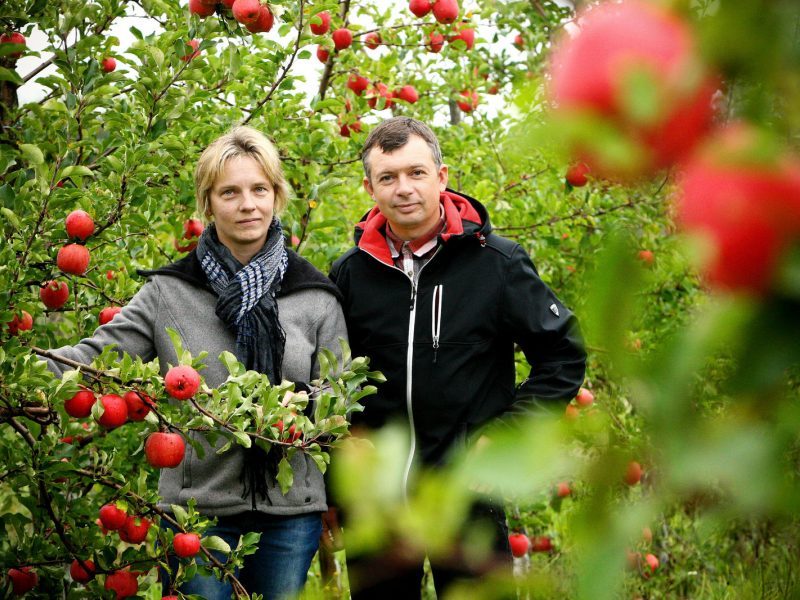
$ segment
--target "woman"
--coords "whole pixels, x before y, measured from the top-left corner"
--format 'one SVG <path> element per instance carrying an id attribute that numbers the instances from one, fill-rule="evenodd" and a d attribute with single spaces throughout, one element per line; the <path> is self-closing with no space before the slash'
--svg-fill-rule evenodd
<path id="1" fill-rule="evenodd" d="M 159 358 L 162 374 L 178 360 L 165 328 L 178 330 L 185 348 L 194 355 L 207 350 L 205 381 L 211 388 L 222 384 L 229 373 L 217 357 L 225 350 L 232 351 L 247 368 L 266 373 L 273 384 L 285 379 L 302 385 L 319 375 L 318 352 L 323 346 L 339 354 L 339 339 L 347 336 L 337 289 L 309 263 L 286 247 L 277 214 L 287 205 L 288 188 L 275 147 L 263 135 L 250 127 L 239 127 L 215 140 L 202 154 L 195 170 L 195 190 L 198 212 L 211 222 L 201 235 L 197 248 L 184 258 L 166 267 L 143 273 L 149 279 L 117 317 L 75 346 L 58 350 L 60 355 L 86 364 L 107 345 L 116 344 L 118 349 L 147 360 Z M 299 451 L 293 456 L 294 484 L 284 497 L 263 452 L 235 447 L 219 456 L 199 437 L 206 450 L 201 460 L 188 444 L 186 457 L 178 468 L 162 470 L 158 486 L 163 509 L 195 499 L 197 511 L 219 521 L 206 535 L 220 535 L 236 548 L 240 535 L 252 531 L 262 532 L 257 554 L 248 557 L 239 577 L 249 592 L 280 599 L 301 590 L 320 537 L 322 512 L 327 508 L 322 474 L 312 461 Z M 211 577 L 194 577 L 180 591 L 210 599 L 231 598 L 231 585 Z M 50 368 L 59 373 L 65 368 L 51 361 Z"/>

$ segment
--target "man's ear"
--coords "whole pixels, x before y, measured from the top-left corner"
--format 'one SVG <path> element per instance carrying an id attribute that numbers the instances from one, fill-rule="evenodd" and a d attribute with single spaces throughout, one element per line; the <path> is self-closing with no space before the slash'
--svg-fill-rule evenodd
<path id="1" fill-rule="evenodd" d="M 371 197 L 373 197 L 373 189 L 369 179 L 370 178 L 364 177 L 363 182 L 363 186 L 366 191 L 370 196 Z"/>
<path id="2" fill-rule="evenodd" d="M 444 192 L 447 186 L 449 177 L 448 174 L 448 166 L 444 164 L 439 168 L 438 174 L 440 191 Z"/>

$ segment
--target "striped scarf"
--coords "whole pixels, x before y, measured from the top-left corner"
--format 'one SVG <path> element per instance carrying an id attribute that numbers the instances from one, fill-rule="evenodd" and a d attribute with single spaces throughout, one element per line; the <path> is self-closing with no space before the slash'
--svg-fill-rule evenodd
<path id="1" fill-rule="evenodd" d="M 197 249 L 197 256 L 209 283 L 218 296 L 215 313 L 236 335 L 236 357 L 248 369 L 267 374 L 271 383 L 278 384 L 281 380 L 281 369 L 286 335 L 280 325 L 276 295 L 287 268 L 288 258 L 279 219 L 273 218 L 265 244 L 245 267 L 235 259 L 228 248 L 220 242 L 214 224 L 206 228 L 200 238 Z"/>

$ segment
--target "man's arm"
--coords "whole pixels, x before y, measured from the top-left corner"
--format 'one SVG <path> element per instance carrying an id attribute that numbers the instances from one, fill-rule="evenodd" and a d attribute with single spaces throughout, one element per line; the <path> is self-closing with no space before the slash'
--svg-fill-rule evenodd
<path id="1" fill-rule="evenodd" d="M 577 319 L 569 309 L 564 306 L 549 287 L 541 280 L 530 258 L 521 247 L 517 247 L 511 257 L 504 293 L 504 314 L 506 330 L 512 332 L 512 337 L 522 350 L 531 368 L 528 378 L 517 388 L 515 401 L 509 412 L 522 413 L 563 405 L 575 396 L 583 382 L 585 373 L 586 355 Z"/>

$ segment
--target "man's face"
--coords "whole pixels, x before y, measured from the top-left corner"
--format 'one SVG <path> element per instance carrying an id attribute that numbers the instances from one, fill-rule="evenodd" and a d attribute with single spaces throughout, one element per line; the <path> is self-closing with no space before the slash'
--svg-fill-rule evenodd
<path id="1" fill-rule="evenodd" d="M 380 147 L 374 147 L 369 151 L 368 159 L 371 171 L 371 179 L 364 178 L 364 187 L 373 198 L 382 214 L 386 217 L 394 233 L 402 239 L 412 240 L 427 233 L 438 221 L 440 213 L 439 204 L 440 193 L 445 190 L 448 179 L 447 165 L 436 167 L 431 150 L 426 142 L 420 136 L 412 135 L 404 146 L 388 153 L 383 152 Z"/>

